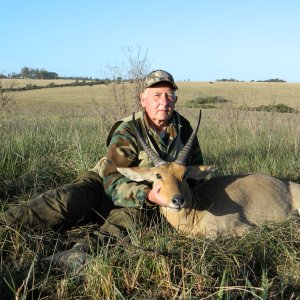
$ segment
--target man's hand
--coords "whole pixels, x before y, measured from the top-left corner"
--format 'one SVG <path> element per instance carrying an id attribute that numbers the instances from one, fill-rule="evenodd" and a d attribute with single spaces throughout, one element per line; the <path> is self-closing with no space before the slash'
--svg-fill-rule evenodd
<path id="1" fill-rule="evenodd" d="M 153 186 L 152 190 L 148 193 L 148 200 L 151 202 L 160 206 L 167 207 L 168 205 L 161 197 L 159 193 L 161 187 L 158 183 L 157 185 Z"/>

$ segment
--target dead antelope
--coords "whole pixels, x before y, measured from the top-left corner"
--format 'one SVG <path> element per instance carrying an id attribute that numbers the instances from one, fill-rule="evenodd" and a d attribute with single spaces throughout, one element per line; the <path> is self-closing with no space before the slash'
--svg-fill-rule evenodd
<path id="1" fill-rule="evenodd" d="M 138 131 L 135 127 L 138 138 L 144 149 L 154 163 L 154 167 L 117 168 L 119 172 L 135 181 L 151 181 L 154 185 L 159 183 L 161 187 L 160 194 L 169 205 L 168 207 L 160 207 L 160 211 L 171 225 L 180 231 L 188 235 L 195 235 L 202 234 L 209 236 L 236 234 L 241 234 L 252 227 L 272 222 L 282 221 L 295 214 L 299 215 L 300 209 L 300 185 L 292 182 L 283 182 L 271 176 L 257 173 L 252 174 L 219 176 L 201 183 L 191 191 L 187 183 L 187 178 L 193 178 L 198 180 L 215 171 L 214 166 L 186 166 L 186 160 L 190 152 L 193 141 L 197 133 L 201 117 L 200 113 L 197 125 L 187 143 L 174 162 L 165 162 L 147 145 Z"/>

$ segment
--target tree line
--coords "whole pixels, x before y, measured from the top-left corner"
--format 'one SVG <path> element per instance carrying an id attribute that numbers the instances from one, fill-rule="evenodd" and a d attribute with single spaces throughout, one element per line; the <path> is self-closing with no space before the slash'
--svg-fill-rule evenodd
<path id="1" fill-rule="evenodd" d="M 44 69 L 37 69 L 26 67 L 24 67 L 21 69 L 20 76 L 23 78 L 29 79 L 27 78 L 34 79 L 56 79 L 59 77 L 57 73 L 55 72 L 50 72 Z"/>
<path id="2" fill-rule="evenodd" d="M 82 77 L 74 76 L 68 77 L 64 76 L 64 77 L 60 76 L 55 72 L 50 72 L 43 68 L 41 69 L 35 68 L 23 67 L 19 73 L 12 73 L 7 75 L 3 74 L 0 73 L 0 79 L 64 79 L 85 80 L 89 80 L 104 81 L 107 83 L 111 81 L 111 79 L 106 78 L 101 80 L 97 78 L 87 77 Z M 242 81 L 232 78 L 226 79 L 228 78 L 223 78 L 221 79 L 216 79 L 216 82 L 244 82 L 242 79 Z M 277 78 L 271 78 L 273 79 L 261 80 L 256 80 L 256 82 L 286 82 L 285 80 Z M 133 81 L 130 79 L 125 79 L 121 77 L 118 77 L 113 80 L 119 82 L 124 81 Z M 255 80 L 250 80 L 250 82 L 255 82 Z M 189 81 L 191 80 L 186 80 Z"/>
<path id="3" fill-rule="evenodd" d="M 286 82 L 285 80 L 277 78 L 271 78 L 273 79 L 261 80 L 256 80 L 256 82 Z M 215 81 L 230 82 L 243 82 L 245 81 L 241 81 L 233 78 L 228 79 L 224 78 L 222 79 L 218 79 Z M 250 80 L 250 82 L 255 82 L 255 80 Z"/>
<path id="4" fill-rule="evenodd" d="M 65 77 L 60 76 L 55 72 L 50 72 L 43 68 L 39 69 L 40 68 L 30 68 L 26 66 L 21 69 L 19 73 L 13 72 L 9 74 L 5 75 L 0 73 L 0 79 L 51 79 L 64 79 L 85 80 L 97 80 L 97 78 L 87 77 L 81 77 L 77 76 Z"/>

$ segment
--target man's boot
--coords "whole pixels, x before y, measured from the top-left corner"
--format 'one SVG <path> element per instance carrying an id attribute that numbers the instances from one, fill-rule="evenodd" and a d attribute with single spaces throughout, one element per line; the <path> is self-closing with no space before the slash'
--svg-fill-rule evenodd
<path id="1" fill-rule="evenodd" d="M 80 274 L 86 265 L 88 261 L 89 257 L 89 246 L 81 243 L 76 243 L 72 248 L 47 257 L 42 259 L 40 263 L 43 269 L 46 270 L 50 268 L 63 274 L 67 275 L 76 276 Z"/>

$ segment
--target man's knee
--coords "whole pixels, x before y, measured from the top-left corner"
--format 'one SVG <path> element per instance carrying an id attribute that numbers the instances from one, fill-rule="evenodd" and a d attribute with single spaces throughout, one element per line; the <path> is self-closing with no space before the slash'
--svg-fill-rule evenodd
<path id="1" fill-rule="evenodd" d="M 117 208 L 113 210 L 112 210 L 107 220 L 116 224 L 130 224 L 130 225 L 143 220 L 146 218 L 145 212 L 141 210 L 136 208 Z"/>
<path id="2" fill-rule="evenodd" d="M 129 232 L 138 230 L 150 224 L 150 218 L 148 213 L 144 210 L 139 209 L 135 208 L 116 208 L 111 211 L 104 224 L 101 228 L 101 230 L 106 232 L 115 236 L 117 235 L 122 236 L 126 235 Z"/>
<path id="3" fill-rule="evenodd" d="M 32 227 L 37 225 L 43 227 L 66 227 L 75 225 L 80 220 L 87 219 L 97 211 L 98 207 L 105 206 L 106 199 L 101 179 L 99 175 L 94 172 L 86 171 L 80 174 L 74 182 L 65 185 L 56 189 L 47 191 L 33 199 L 25 203 L 14 206 L 8 209 L 4 214 L 5 223 L 23 223 L 25 226 Z"/>
<path id="4" fill-rule="evenodd" d="M 101 183 L 102 186 L 103 181 L 101 177 L 96 172 L 90 171 L 82 171 L 77 177 L 75 181 L 73 182 L 77 182 L 96 183 Z"/>

